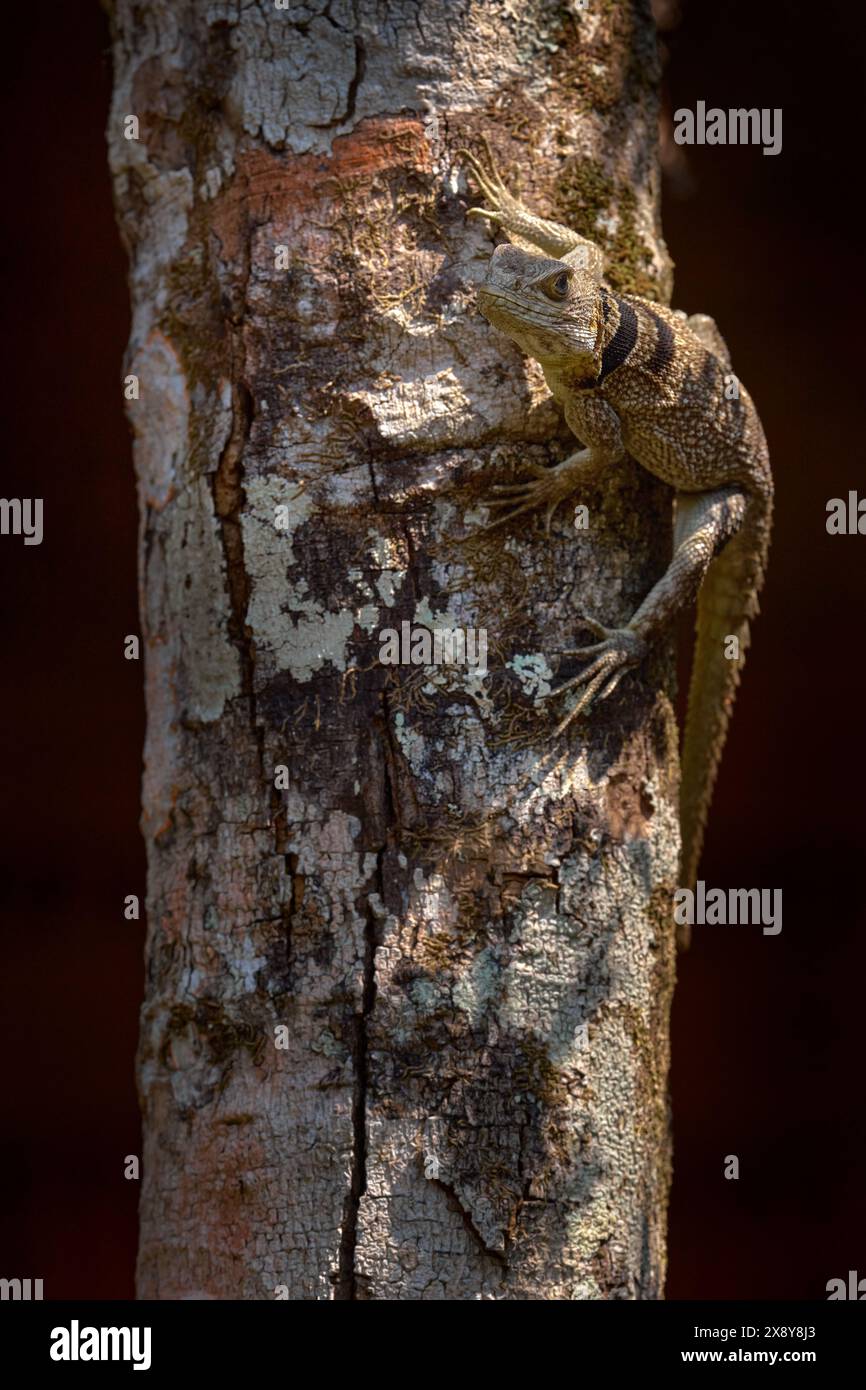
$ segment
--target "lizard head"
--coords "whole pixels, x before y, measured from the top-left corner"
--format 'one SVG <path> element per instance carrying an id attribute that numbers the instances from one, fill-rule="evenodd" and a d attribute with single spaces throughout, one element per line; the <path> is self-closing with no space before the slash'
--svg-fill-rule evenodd
<path id="1" fill-rule="evenodd" d="M 495 249 L 490 259 L 486 277 L 478 291 L 478 307 L 491 324 L 510 336 L 522 350 L 546 365 L 575 367 L 581 375 L 594 376 L 600 368 L 603 315 L 597 283 L 588 272 L 574 268 L 564 261 L 524 251 L 512 245 L 501 245 Z"/>

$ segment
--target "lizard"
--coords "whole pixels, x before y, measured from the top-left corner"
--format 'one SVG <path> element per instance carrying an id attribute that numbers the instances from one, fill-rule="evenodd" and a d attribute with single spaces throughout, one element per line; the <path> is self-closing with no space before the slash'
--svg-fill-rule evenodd
<path id="1" fill-rule="evenodd" d="M 540 363 L 547 385 L 582 447 L 552 467 L 530 464 L 530 480 L 495 487 L 486 505 L 498 517 L 485 528 L 487 532 L 544 506 L 546 532 L 559 505 L 627 455 L 674 490 L 673 556 L 669 566 L 624 627 L 612 628 L 586 616 L 579 623 L 598 640 L 561 654 L 588 660 L 579 674 L 550 691 L 548 698 L 576 690 L 579 698 L 554 729 L 554 736 L 613 692 L 624 675 L 639 664 L 660 632 L 697 597 L 696 641 L 680 765 L 681 886 L 695 887 L 709 808 L 767 562 L 772 519 L 773 487 L 767 443 L 756 408 L 745 387 L 732 376 L 729 351 L 713 319 L 704 313 L 688 316 L 636 295 L 617 294 L 605 280 L 605 253 L 596 243 L 559 224 L 536 216 L 507 190 L 486 141 L 484 160 L 461 150 L 486 202 L 468 213 L 487 219 L 509 239 L 494 249 L 477 296 L 482 315 Z M 730 637 L 738 638 L 735 660 L 725 653 Z"/>

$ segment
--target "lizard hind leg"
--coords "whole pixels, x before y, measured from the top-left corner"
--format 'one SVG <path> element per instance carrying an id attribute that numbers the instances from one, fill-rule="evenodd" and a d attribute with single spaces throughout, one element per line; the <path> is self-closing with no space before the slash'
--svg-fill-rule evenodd
<path id="1" fill-rule="evenodd" d="M 608 629 L 591 620 L 581 619 L 581 623 L 601 638 L 599 644 L 566 654 L 592 658 L 591 664 L 576 677 L 549 693 L 555 696 L 582 684 L 584 691 L 577 703 L 554 732 L 559 733 L 580 713 L 585 712 L 593 701 L 610 693 L 626 669 L 639 663 L 649 643 L 673 621 L 679 611 L 694 598 L 713 556 L 739 528 L 746 506 L 745 496 L 736 487 L 726 487 L 710 493 L 678 494 L 673 558 L 664 575 L 654 586 L 624 628 Z"/>

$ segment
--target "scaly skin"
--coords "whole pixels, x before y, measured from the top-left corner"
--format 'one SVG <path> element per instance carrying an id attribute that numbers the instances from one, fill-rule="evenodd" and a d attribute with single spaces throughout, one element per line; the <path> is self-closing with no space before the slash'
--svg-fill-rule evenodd
<path id="1" fill-rule="evenodd" d="M 576 690 L 580 696 L 557 725 L 556 734 L 614 690 L 625 673 L 641 661 L 651 640 L 698 596 L 697 638 L 684 743 L 680 800 L 682 839 L 681 885 L 694 886 L 711 797 L 765 569 L 771 526 L 773 485 L 764 433 L 751 398 L 740 383 L 733 399 L 725 387 L 731 359 L 713 320 L 704 315 L 685 316 L 633 295 L 617 296 L 604 282 L 604 257 L 600 247 L 566 228 L 536 217 L 507 192 L 487 148 L 484 164 L 464 150 L 488 206 L 469 210 L 494 222 L 511 241 L 494 249 L 478 299 L 482 314 L 541 364 L 550 390 L 563 408 L 567 424 L 585 446 L 552 469 L 534 468 L 532 480 L 499 488 L 489 505 L 503 513 L 488 529 L 498 528 L 525 512 L 544 507 L 546 530 L 556 509 L 600 467 L 615 465 L 628 455 L 675 490 L 674 554 L 671 564 L 623 629 L 608 629 L 590 618 L 582 620 L 598 641 L 565 654 L 588 658 L 589 665 L 550 695 Z M 739 660 L 725 657 L 726 639 L 739 638 Z"/>

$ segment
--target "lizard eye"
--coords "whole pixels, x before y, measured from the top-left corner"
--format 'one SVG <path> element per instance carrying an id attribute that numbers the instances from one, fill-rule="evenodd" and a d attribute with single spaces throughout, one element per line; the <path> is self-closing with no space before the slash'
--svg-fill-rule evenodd
<path id="1" fill-rule="evenodd" d="M 550 298 L 554 300 L 564 300 L 567 296 L 570 277 L 568 271 L 563 270 L 542 284 L 542 288 L 544 293 Z"/>

